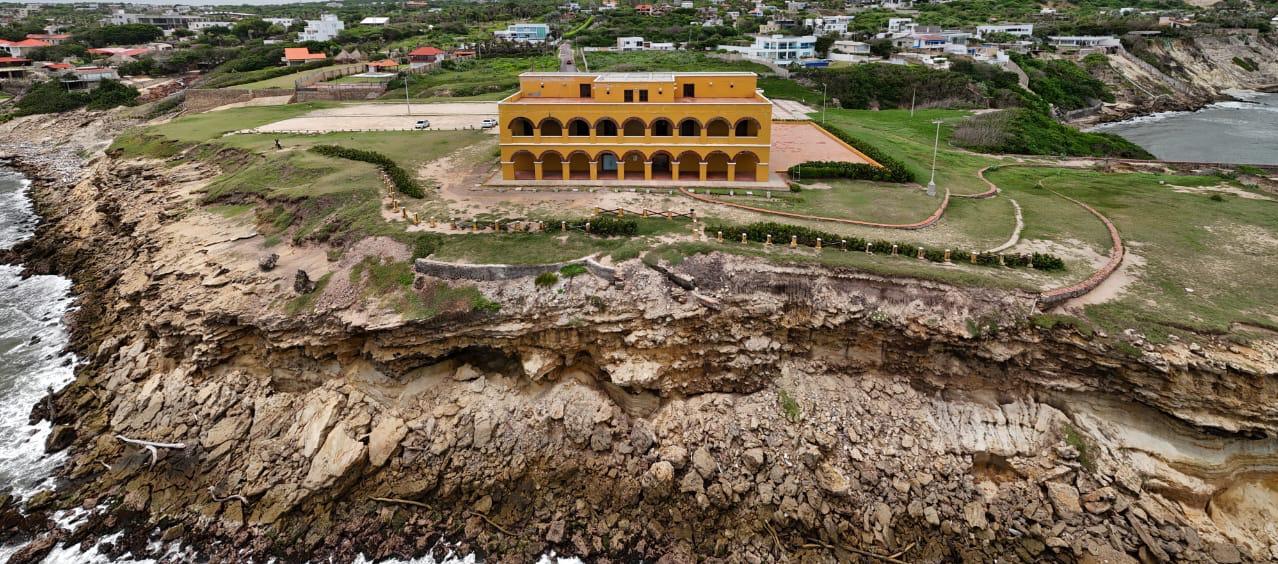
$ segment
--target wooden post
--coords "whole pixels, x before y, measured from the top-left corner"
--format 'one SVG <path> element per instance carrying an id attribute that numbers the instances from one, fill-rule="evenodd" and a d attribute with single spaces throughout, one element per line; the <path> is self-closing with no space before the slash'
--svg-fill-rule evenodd
<path id="1" fill-rule="evenodd" d="M 796 249 L 797 247 L 797 235 L 792 235 L 789 247 L 792 249 Z"/>
<path id="2" fill-rule="evenodd" d="M 561 221 L 561 232 L 566 233 L 566 221 Z"/>
<path id="3" fill-rule="evenodd" d="M 872 247 L 871 243 L 867 242 L 865 247 L 865 251 L 863 251 L 867 254 L 872 254 Z"/>
<path id="4" fill-rule="evenodd" d="M 949 249 L 945 249 L 944 252 L 944 260 L 943 262 L 947 264 L 951 264 L 951 250 Z"/>
<path id="5" fill-rule="evenodd" d="M 818 252 L 822 250 L 822 239 L 817 237 L 816 241 L 815 248 Z"/>
<path id="6" fill-rule="evenodd" d="M 590 233 L 590 222 L 586 222 L 584 226 L 585 231 L 586 233 Z"/>
<path id="7" fill-rule="evenodd" d="M 970 260 L 971 264 L 977 264 L 977 252 L 975 251 L 971 251 L 970 254 Z"/>
<path id="8" fill-rule="evenodd" d="M 893 256 L 897 256 L 898 254 L 898 246 L 894 244 L 895 245 L 892 245 L 891 255 Z"/>
<path id="9" fill-rule="evenodd" d="M 923 247 L 919 247 L 918 250 L 917 255 L 917 259 L 920 260 L 925 260 L 925 250 Z"/>
<path id="10" fill-rule="evenodd" d="M 741 243 L 746 245 L 747 241 L 747 234 L 743 232 L 742 234 L 741 232 Z"/>
<path id="11" fill-rule="evenodd" d="M 770 247 L 772 246 L 772 235 L 767 233 L 765 242 L 765 246 Z"/>
<path id="12" fill-rule="evenodd" d="M 723 233 L 720 229 L 718 232 L 717 230 L 716 240 L 721 243 L 724 241 L 723 234 Z"/>

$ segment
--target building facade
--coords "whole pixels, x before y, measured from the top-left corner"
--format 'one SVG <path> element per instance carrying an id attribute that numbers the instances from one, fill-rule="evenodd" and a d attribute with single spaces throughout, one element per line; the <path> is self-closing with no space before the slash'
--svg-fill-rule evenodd
<path id="1" fill-rule="evenodd" d="M 494 38 L 523 43 L 544 43 L 548 38 L 550 30 L 548 24 L 532 23 L 509 24 L 506 30 L 493 31 Z"/>
<path id="2" fill-rule="evenodd" d="M 298 42 L 313 41 L 328 41 L 336 38 L 339 33 L 345 29 L 344 24 L 335 14 L 322 14 L 319 20 L 307 20 L 305 29 L 298 34 Z"/>
<path id="3" fill-rule="evenodd" d="M 509 180 L 592 180 L 767 181 L 769 176 L 772 102 L 756 91 L 758 75 L 748 72 L 658 73 L 581 73 L 531 72 L 520 75 L 520 91 L 499 102 L 499 116 L 502 179 Z"/>
<path id="4" fill-rule="evenodd" d="M 719 45 L 719 49 L 742 54 L 747 58 L 783 64 L 789 64 L 801 60 L 815 57 L 816 37 L 811 35 L 805 36 L 789 36 L 774 34 L 755 37 L 754 43 L 749 46 Z"/>

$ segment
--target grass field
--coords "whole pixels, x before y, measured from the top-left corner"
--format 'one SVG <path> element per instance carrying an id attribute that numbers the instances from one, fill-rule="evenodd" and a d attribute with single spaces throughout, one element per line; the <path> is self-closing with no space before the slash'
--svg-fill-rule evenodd
<path id="1" fill-rule="evenodd" d="M 1246 190 L 1232 182 L 1215 176 L 1184 176 L 1136 173 L 1112 174 L 1090 171 L 1026 168 L 1007 168 L 991 173 L 991 178 L 1020 202 L 1026 213 L 1025 237 L 1081 241 L 1099 251 L 1108 248 L 1108 239 L 1099 222 L 1057 203 L 1058 199 L 1037 186 L 1041 179 L 1046 187 L 1088 203 L 1113 221 L 1135 258 L 1128 258 L 1133 271 L 1131 285 L 1115 300 L 1086 307 L 1088 317 L 1111 330 L 1139 323 L 1152 338 L 1174 328 L 1226 333 L 1237 322 L 1278 329 L 1278 312 L 1273 297 L 1278 295 L 1278 281 L 1272 265 L 1278 264 L 1278 202 L 1208 191 L 1204 187 L 1222 186 Z"/>
<path id="2" fill-rule="evenodd" d="M 536 70 L 558 70 L 557 56 L 550 54 L 524 57 L 498 57 L 458 62 L 450 69 L 439 69 L 428 73 L 411 75 L 408 80 L 409 97 L 417 99 L 428 98 L 439 98 L 453 100 L 478 96 L 491 96 L 499 99 L 517 89 L 519 73 Z M 399 79 L 392 82 L 383 99 L 402 99 L 404 92 L 403 84 Z"/>

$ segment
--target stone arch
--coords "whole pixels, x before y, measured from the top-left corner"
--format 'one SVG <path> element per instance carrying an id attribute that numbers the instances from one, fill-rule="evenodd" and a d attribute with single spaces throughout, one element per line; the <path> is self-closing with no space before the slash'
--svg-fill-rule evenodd
<path id="1" fill-rule="evenodd" d="M 617 179 L 617 170 L 621 165 L 621 161 L 617 156 L 615 152 L 608 150 L 598 152 L 595 158 L 598 171 L 598 179 Z"/>
<path id="2" fill-rule="evenodd" d="M 567 161 L 567 165 L 569 169 L 570 178 L 575 179 L 590 179 L 591 157 L 583 151 L 576 151 L 569 154 Z"/>
<path id="3" fill-rule="evenodd" d="M 705 159 L 707 163 L 707 179 L 726 180 L 727 176 L 728 163 L 730 162 L 728 155 L 720 151 L 713 151 L 707 155 Z"/>
<path id="4" fill-rule="evenodd" d="M 702 125 L 697 119 L 689 117 L 684 119 L 679 122 L 679 135 L 683 137 L 699 137 L 701 133 Z"/>
<path id="5" fill-rule="evenodd" d="M 642 119 L 635 117 L 626 120 L 623 125 L 622 130 L 623 136 L 630 137 L 643 137 L 646 133 L 646 126 Z"/>
<path id="6" fill-rule="evenodd" d="M 619 128 L 616 121 L 611 118 L 605 117 L 596 121 L 595 126 L 597 136 L 609 137 L 613 137 L 617 136 L 619 132 Z"/>
<path id="7" fill-rule="evenodd" d="M 735 180 L 744 181 L 756 181 L 761 180 L 758 176 L 758 172 L 759 158 L 752 151 L 741 151 L 734 157 L 733 161 L 735 164 Z"/>
<path id="8" fill-rule="evenodd" d="M 699 154 L 691 150 L 680 153 L 678 160 L 678 179 L 684 179 L 689 178 L 694 180 L 699 179 L 701 158 Z"/>
<path id="9" fill-rule="evenodd" d="M 624 169 L 626 179 L 644 179 L 645 163 L 647 158 L 641 151 L 635 150 L 631 150 L 624 155 L 622 161 L 622 166 Z"/>
<path id="10" fill-rule="evenodd" d="M 760 125 L 758 121 L 753 118 L 746 117 L 737 121 L 734 128 L 735 137 L 755 137 L 759 136 L 760 130 Z"/>
<path id="11" fill-rule="evenodd" d="M 674 157 L 668 152 L 663 150 L 659 150 L 652 153 L 649 158 L 652 162 L 652 175 L 653 179 L 660 179 L 664 180 L 673 178 L 673 168 Z"/>
<path id="12" fill-rule="evenodd" d="M 512 155 L 511 160 L 513 164 L 514 174 L 515 179 L 535 179 L 535 157 L 530 151 L 518 151 Z"/>
<path id="13" fill-rule="evenodd" d="M 590 134 L 590 127 L 588 122 L 581 118 L 572 118 L 567 125 L 567 134 L 571 137 L 588 137 Z"/>
<path id="14" fill-rule="evenodd" d="M 707 136 L 714 137 L 727 137 L 730 135 L 732 128 L 730 123 L 725 118 L 714 118 L 707 123 L 706 128 Z"/>
<path id="15" fill-rule="evenodd" d="M 563 125 L 558 119 L 551 117 L 546 117 L 539 124 L 539 128 L 543 137 L 559 137 L 563 135 Z"/>
<path id="16" fill-rule="evenodd" d="M 558 180 L 563 178 L 563 170 L 564 162 L 560 153 L 552 150 L 543 152 L 541 155 L 543 174 L 543 179 L 551 179 Z"/>
<path id="17" fill-rule="evenodd" d="M 672 121 L 666 118 L 657 118 L 651 123 L 652 133 L 653 137 L 666 137 L 673 136 L 674 132 L 674 126 Z"/>
<path id="18" fill-rule="evenodd" d="M 517 117 L 510 122 L 508 126 L 512 136 L 523 137 L 529 137 L 533 136 L 534 129 L 533 124 L 529 119 L 522 117 Z"/>

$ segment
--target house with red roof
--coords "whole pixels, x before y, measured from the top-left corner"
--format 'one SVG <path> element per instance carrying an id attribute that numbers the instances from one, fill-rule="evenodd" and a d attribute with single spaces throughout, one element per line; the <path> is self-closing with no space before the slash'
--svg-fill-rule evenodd
<path id="1" fill-rule="evenodd" d="M 421 46 L 409 52 L 410 67 L 416 68 L 427 65 L 441 62 L 448 57 L 444 51 L 432 46 Z"/>
<path id="2" fill-rule="evenodd" d="M 30 68 L 31 60 L 25 58 L 15 57 L 0 57 L 0 78 L 11 79 L 18 79 L 25 78 Z"/>
<path id="3" fill-rule="evenodd" d="M 71 39 L 71 34 L 27 34 L 25 39 L 30 39 L 44 41 L 52 45 L 59 45 Z"/>
<path id="4" fill-rule="evenodd" d="M 399 67 L 399 63 L 391 59 L 384 59 L 367 63 L 367 72 L 372 73 L 394 72 Z"/>
<path id="5" fill-rule="evenodd" d="M 45 41 L 34 39 L 24 39 L 16 42 L 4 40 L 0 40 L 0 48 L 7 49 L 12 57 L 25 57 L 35 50 L 53 45 Z"/>
<path id="6" fill-rule="evenodd" d="M 635 11 L 640 14 L 647 15 L 652 15 L 654 12 L 654 6 L 651 4 L 639 4 L 635 6 Z"/>
<path id="7" fill-rule="evenodd" d="M 311 53 L 308 48 L 302 47 L 300 48 L 285 48 L 282 62 L 287 66 L 298 66 L 317 61 L 325 60 L 327 56 L 323 53 Z"/>

